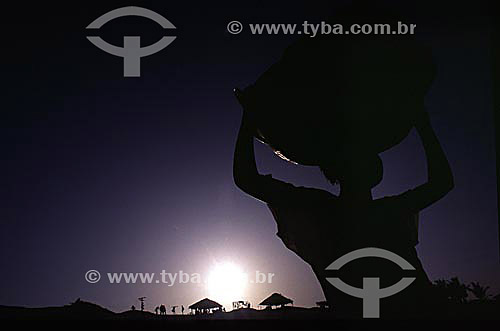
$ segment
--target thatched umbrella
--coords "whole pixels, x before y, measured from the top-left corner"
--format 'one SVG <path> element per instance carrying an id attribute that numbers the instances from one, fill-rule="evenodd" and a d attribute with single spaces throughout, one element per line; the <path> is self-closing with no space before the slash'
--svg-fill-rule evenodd
<path id="1" fill-rule="evenodd" d="M 274 293 L 260 303 L 259 305 L 264 306 L 270 307 L 277 306 L 283 306 L 289 304 L 293 304 L 293 300 L 289 299 L 278 293 Z"/>
<path id="2" fill-rule="evenodd" d="M 204 313 L 210 313 L 214 310 L 218 310 L 222 308 L 222 305 L 214 301 L 207 298 L 205 298 L 189 306 L 188 308 L 195 311 L 195 314 Z"/>

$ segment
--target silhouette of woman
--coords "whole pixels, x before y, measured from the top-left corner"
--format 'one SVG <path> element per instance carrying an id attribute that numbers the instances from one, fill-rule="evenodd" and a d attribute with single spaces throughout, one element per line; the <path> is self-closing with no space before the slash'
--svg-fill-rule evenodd
<path id="1" fill-rule="evenodd" d="M 424 147 L 427 161 L 427 182 L 402 194 L 373 200 L 371 190 L 382 180 L 383 172 L 382 161 L 378 156 L 352 151 L 347 157 L 343 156 L 331 164 L 321 167 L 322 172 L 331 183 L 340 185 L 340 195 L 336 196 L 327 191 L 314 188 L 298 187 L 266 175 L 259 174 L 255 160 L 253 143 L 256 128 L 250 112 L 244 111 L 235 149 L 233 171 L 235 184 L 243 191 L 267 204 L 277 222 L 278 236 L 286 246 L 309 264 L 317 277 L 328 303 L 340 317 L 361 317 L 362 299 L 352 297 L 338 290 L 327 282 L 325 268 L 342 255 L 360 248 L 375 247 L 386 249 L 401 256 L 416 268 L 416 279 L 408 288 L 394 296 L 381 300 L 381 316 L 420 317 L 426 310 L 430 296 L 430 282 L 416 253 L 418 213 L 446 195 L 454 186 L 452 173 L 446 157 L 432 128 L 427 112 L 422 110 L 415 125 Z M 378 259 L 364 258 L 343 267 L 339 276 L 351 286 L 362 287 L 362 277 L 380 277 L 380 287 L 387 287 L 399 281 L 402 273 L 391 263 Z"/>

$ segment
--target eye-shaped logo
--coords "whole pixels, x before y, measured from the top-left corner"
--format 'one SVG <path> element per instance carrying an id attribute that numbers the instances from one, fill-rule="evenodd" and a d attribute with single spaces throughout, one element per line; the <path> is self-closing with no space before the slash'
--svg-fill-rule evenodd
<path id="1" fill-rule="evenodd" d="M 415 279 L 415 277 L 403 277 L 400 281 L 389 287 L 380 289 L 380 278 L 368 278 L 363 278 L 363 288 L 354 287 L 347 284 L 338 278 L 326 278 L 330 283 L 338 289 L 352 296 L 363 299 L 363 318 L 380 318 L 380 299 L 391 296 L 403 290 L 411 284 Z M 325 270 L 338 270 L 347 263 L 360 258 L 369 257 L 377 257 L 386 259 L 392 261 L 404 270 L 415 270 L 415 268 L 403 258 L 387 250 L 376 248 L 363 248 L 344 255 L 329 265 Z"/>
<path id="2" fill-rule="evenodd" d="M 155 43 L 145 47 L 141 47 L 140 42 L 140 37 L 136 36 L 124 36 L 123 48 L 105 42 L 102 38 L 94 36 L 88 36 L 87 39 L 100 49 L 115 56 L 123 57 L 124 61 L 124 77 L 140 77 L 140 62 L 142 57 L 148 56 L 158 52 L 174 41 L 176 37 L 169 36 L 165 36 Z M 88 25 L 86 29 L 98 29 L 108 22 L 116 18 L 127 16 L 139 16 L 151 19 L 156 22 L 164 29 L 175 29 L 174 25 L 164 17 L 148 9 L 133 6 L 129 6 L 113 10 L 101 16 Z"/>

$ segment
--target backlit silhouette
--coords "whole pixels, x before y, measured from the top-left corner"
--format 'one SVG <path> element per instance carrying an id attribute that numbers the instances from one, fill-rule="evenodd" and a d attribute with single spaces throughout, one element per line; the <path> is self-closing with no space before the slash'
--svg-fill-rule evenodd
<path id="1" fill-rule="evenodd" d="M 243 91 L 236 89 L 235 93 L 244 110 L 234 156 L 234 181 L 240 189 L 268 205 L 277 223 L 278 235 L 286 246 L 311 266 L 319 281 L 329 305 L 341 316 L 360 316 L 361 301 L 337 290 L 327 283 L 325 268 L 340 256 L 360 248 L 375 247 L 386 249 L 401 256 L 416 268 L 416 279 L 410 287 L 396 296 L 384 299 L 380 306 L 387 316 L 421 316 L 429 307 L 431 284 L 416 253 L 415 246 L 418 242 L 418 213 L 443 197 L 453 188 L 453 177 L 446 157 L 432 128 L 428 114 L 423 105 L 424 95 L 433 78 L 434 68 L 427 49 L 409 37 L 349 37 L 337 39 L 329 37 L 300 40 L 288 48 L 280 62 L 271 67 L 256 83 Z M 371 189 L 382 181 L 384 167 L 378 153 L 400 143 L 412 127 L 416 128 L 425 150 L 428 170 L 428 180 L 421 185 L 395 196 L 373 199 Z M 255 162 L 253 142 L 254 136 L 271 146 L 279 156 L 302 164 L 319 166 L 324 175 L 331 183 L 340 185 L 339 197 L 323 190 L 296 186 L 259 173 Z M 380 277 L 381 287 L 391 286 L 402 276 L 389 265 L 369 258 L 357 263 L 352 263 L 340 274 L 351 286 L 362 287 L 362 277 Z M 340 21 L 385 19 L 390 22 L 394 17 L 374 10 L 368 14 L 353 10 L 338 17 Z"/>

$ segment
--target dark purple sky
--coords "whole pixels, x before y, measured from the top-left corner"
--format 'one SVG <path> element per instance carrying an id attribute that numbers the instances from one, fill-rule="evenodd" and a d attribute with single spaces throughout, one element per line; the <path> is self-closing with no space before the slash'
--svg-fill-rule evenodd
<path id="1" fill-rule="evenodd" d="M 256 304 L 272 292 L 280 292 L 294 299 L 296 305 L 310 306 L 324 297 L 310 268 L 276 238 L 276 225 L 267 207 L 237 190 L 232 181 L 232 154 L 241 112 L 231 90 L 234 86 L 245 87 L 278 58 L 294 36 L 253 36 L 247 31 L 235 36 L 226 31 L 227 22 L 237 20 L 247 23 L 285 23 L 318 22 L 333 13 L 342 1 L 292 2 L 288 1 L 218 2 L 107 2 L 78 2 L 62 5 L 20 5 L 7 7 L 2 50 L 2 160 L 0 243 L 1 247 L 0 304 L 38 306 L 65 304 L 79 297 L 115 310 L 126 310 L 140 296 L 147 296 L 147 308 L 160 303 L 188 305 L 207 295 L 204 285 L 180 284 L 170 287 L 163 285 L 88 284 L 83 277 L 87 270 L 96 269 L 102 272 L 185 272 L 206 275 L 216 262 L 232 261 L 247 272 L 271 272 L 276 275 L 272 284 L 248 285 L 246 299 Z M 488 11 L 477 1 L 440 8 L 420 1 L 418 6 L 395 7 L 417 24 L 417 35 L 432 45 L 439 72 L 426 101 L 434 125 L 454 171 L 456 187 L 445 199 L 421 213 L 419 254 L 431 279 L 457 277 L 465 281 L 479 281 L 500 292 L 495 164 Z M 101 51 L 87 41 L 85 27 L 102 13 L 126 5 L 142 6 L 162 14 L 175 25 L 177 40 L 163 51 L 142 60 L 142 78 L 122 78 L 122 60 Z M 382 155 L 385 168 L 384 181 L 375 190 L 375 197 L 398 193 L 422 183 L 426 177 L 423 151 L 414 132 L 400 145 Z M 335 190 L 315 168 L 294 166 L 276 158 L 268 148 L 258 145 L 256 149 L 260 170 L 295 184 Z M 157 41 L 164 32 L 154 23 L 142 18 L 123 18 L 107 24 L 100 33 L 106 41 L 120 45 L 123 35 L 140 35 L 145 45 Z"/>

